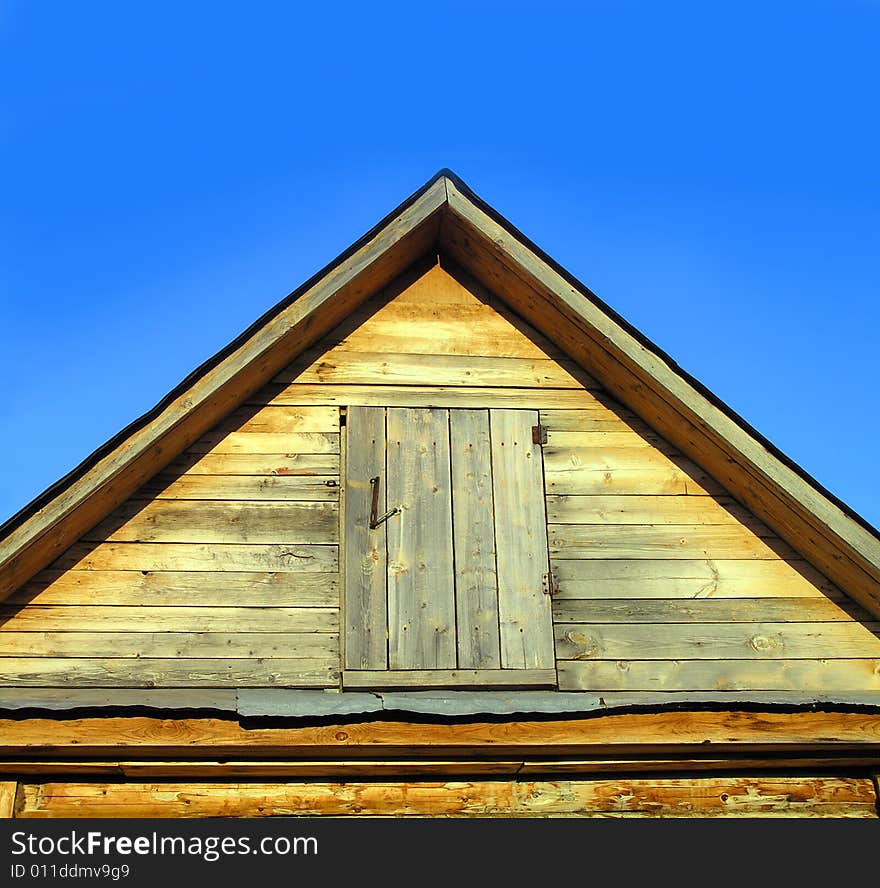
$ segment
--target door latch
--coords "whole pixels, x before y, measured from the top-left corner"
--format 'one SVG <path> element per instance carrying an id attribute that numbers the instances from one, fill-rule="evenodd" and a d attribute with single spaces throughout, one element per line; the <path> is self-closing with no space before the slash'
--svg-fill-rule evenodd
<path id="1" fill-rule="evenodd" d="M 369 524 L 370 529 L 375 529 L 392 516 L 401 510 L 396 507 L 388 511 L 383 516 L 378 516 L 379 488 L 380 477 L 376 476 L 370 479 L 371 493 L 371 508 Z"/>

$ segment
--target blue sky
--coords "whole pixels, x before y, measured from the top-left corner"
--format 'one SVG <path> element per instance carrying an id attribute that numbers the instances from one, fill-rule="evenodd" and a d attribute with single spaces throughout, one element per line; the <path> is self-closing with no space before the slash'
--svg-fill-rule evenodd
<path id="1" fill-rule="evenodd" d="M 0 522 L 151 406 L 188 374 L 445 165 L 822 483 L 875 525 L 880 524 L 877 369 L 880 340 L 880 125 L 877 114 L 880 2 L 715 3 L 666 2 L 364 4 L 32 2 L 0 0 L 0 466 Z"/>

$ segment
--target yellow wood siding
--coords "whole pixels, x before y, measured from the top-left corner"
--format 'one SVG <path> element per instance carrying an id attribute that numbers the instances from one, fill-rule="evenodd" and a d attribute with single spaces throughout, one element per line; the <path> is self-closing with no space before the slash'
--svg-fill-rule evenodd
<path id="1" fill-rule="evenodd" d="M 604 693 L 764 691 L 851 692 L 878 689 L 880 650 L 876 623 L 733 498 L 721 485 L 620 405 L 557 348 L 446 262 L 416 267 L 367 303 L 200 440 L 15 594 L 0 608 L 0 684 L 40 686 L 256 686 L 337 687 L 339 668 L 339 576 L 340 408 L 353 405 L 401 407 L 522 408 L 537 410 L 549 433 L 543 454 L 551 563 L 558 587 L 553 603 L 560 688 Z"/>

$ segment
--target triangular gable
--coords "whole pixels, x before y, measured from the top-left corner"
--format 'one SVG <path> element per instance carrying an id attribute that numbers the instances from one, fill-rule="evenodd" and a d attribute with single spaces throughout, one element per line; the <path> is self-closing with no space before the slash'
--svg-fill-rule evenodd
<path id="1" fill-rule="evenodd" d="M 338 259 L 276 307 L 145 415 L 0 528 L 0 595 L 8 595 L 68 547 L 232 410 L 422 256 L 440 252 L 450 256 L 596 379 L 620 401 L 715 478 L 801 554 L 873 614 L 880 614 L 880 543 L 876 531 L 831 496 L 690 377 L 486 205 L 450 172 L 442 171 Z"/>

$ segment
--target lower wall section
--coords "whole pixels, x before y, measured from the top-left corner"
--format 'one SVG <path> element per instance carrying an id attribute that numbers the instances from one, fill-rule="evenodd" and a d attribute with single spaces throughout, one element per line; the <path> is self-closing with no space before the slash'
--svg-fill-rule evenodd
<path id="1" fill-rule="evenodd" d="M 6 815 L 26 818 L 79 817 L 240 817 L 342 815 L 373 816 L 485 817 L 551 817 L 591 816 L 610 817 L 826 817 L 877 818 L 877 795 L 871 777 L 797 776 L 782 777 L 707 776 L 695 779 L 493 780 L 441 782 L 426 781 L 284 782 L 55 782 L 3 783 Z"/>

